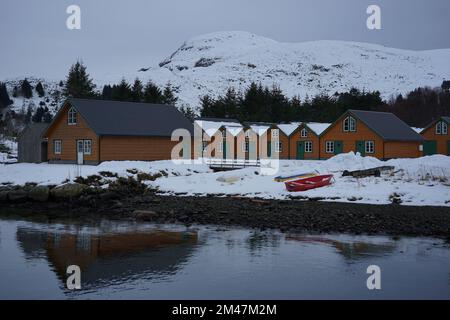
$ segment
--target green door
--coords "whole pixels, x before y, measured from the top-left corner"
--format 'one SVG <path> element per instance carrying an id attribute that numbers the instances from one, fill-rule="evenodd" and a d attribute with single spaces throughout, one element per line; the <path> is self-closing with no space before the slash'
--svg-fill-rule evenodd
<path id="1" fill-rule="evenodd" d="M 365 141 L 356 141 L 356 152 L 359 152 L 364 158 L 365 154 Z"/>
<path id="2" fill-rule="evenodd" d="M 335 155 L 339 154 L 343 152 L 343 142 L 341 141 L 334 141 L 334 151 Z"/>
<path id="3" fill-rule="evenodd" d="M 447 155 L 450 156 L 450 140 L 448 140 L 447 143 Z"/>
<path id="4" fill-rule="evenodd" d="M 223 148 L 222 152 L 223 156 L 223 159 L 226 159 L 227 157 L 227 143 L 225 140 L 223 143 Z"/>
<path id="5" fill-rule="evenodd" d="M 272 155 L 272 146 L 271 141 L 268 141 L 267 144 L 267 156 L 270 158 Z"/>
<path id="6" fill-rule="evenodd" d="M 297 144 L 297 150 L 296 159 L 300 160 L 304 159 L 305 153 L 305 143 L 302 141 L 298 141 Z"/>
<path id="7" fill-rule="evenodd" d="M 437 153 L 437 142 L 435 141 L 425 141 L 423 145 L 423 152 L 424 156 L 431 155 L 433 155 Z"/>

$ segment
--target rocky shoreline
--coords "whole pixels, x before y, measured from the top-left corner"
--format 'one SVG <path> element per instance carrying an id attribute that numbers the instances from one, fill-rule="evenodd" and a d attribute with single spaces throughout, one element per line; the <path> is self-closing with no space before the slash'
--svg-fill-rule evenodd
<path id="1" fill-rule="evenodd" d="M 157 190 L 148 189 L 144 184 L 131 178 L 119 178 L 106 189 L 97 188 L 80 183 L 69 183 L 59 186 L 51 186 L 47 187 L 30 184 L 23 186 L 0 186 L 0 217 L 15 216 L 33 219 L 37 218 L 45 220 L 72 219 L 79 221 L 98 221 L 103 219 L 141 221 L 159 223 L 206 224 L 266 229 L 278 229 L 284 231 L 331 233 L 404 235 L 409 236 L 432 236 L 450 239 L 450 207 L 425 207 L 393 205 L 374 205 L 316 201 L 312 199 L 306 200 L 269 200 L 235 197 L 222 197 L 212 196 L 202 197 L 172 196 L 160 195 Z"/>

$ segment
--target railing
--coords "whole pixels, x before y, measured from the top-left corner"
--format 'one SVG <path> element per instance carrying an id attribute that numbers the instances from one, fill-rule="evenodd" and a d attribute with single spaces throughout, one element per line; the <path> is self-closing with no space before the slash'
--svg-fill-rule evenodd
<path id="1" fill-rule="evenodd" d="M 240 159 L 205 159 L 207 165 L 208 165 L 212 168 L 234 169 L 244 168 L 249 167 L 260 167 L 261 164 L 259 158 L 258 160 Z"/>

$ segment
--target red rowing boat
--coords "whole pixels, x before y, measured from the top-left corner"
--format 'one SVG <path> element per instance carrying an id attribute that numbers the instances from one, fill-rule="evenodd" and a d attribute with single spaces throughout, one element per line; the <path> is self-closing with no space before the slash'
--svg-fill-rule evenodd
<path id="1" fill-rule="evenodd" d="M 329 175 L 320 175 L 312 177 L 291 181 L 285 182 L 286 188 L 289 192 L 296 192 L 305 191 L 321 187 L 326 186 L 331 184 L 331 180 L 334 176 L 331 174 Z"/>

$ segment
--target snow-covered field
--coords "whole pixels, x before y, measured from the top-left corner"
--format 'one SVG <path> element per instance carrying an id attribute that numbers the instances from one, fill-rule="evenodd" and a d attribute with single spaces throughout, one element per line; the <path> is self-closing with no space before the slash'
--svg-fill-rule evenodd
<path id="1" fill-rule="evenodd" d="M 117 172 L 121 176 L 132 176 L 136 174 L 126 170 L 133 169 L 152 174 L 158 173 L 162 170 L 168 173 L 167 177 L 162 177 L 148 184 L 159 189 L 162 193 L 203 196 L 208 194 L 225 195 L 233 195 L 271 199 L 288 199 L 292 197 L 321 198 L 325 201 L 334 201 L 379 204 L 389 204 L 393 195 L 401 199 L 403 205 L 411 205 L 450 206 L 450 157 L 439 155 L 414 159 L 398 159 L 385 162 L 369 157 L 361 157 L 352 153 L 339 155 L 326 161 L 281 160 L 278 172 L 274 175 L 268 175 L 256 168 L 247 168 L 235 171 L 214 173 L 204 164 L 175 164 L 170 161 L 146 162 L 127 161 L 123 162 L 107 162 L 97 166 L 56 165 L 44 164 L 24 164 L 0 165 L 0 183 L 24 184 L 28 182 L 36 182 L 40 184 L 58 184 L 81 176 L 85 177 L 103 171 Z M 313 171 L 324 173 L 333 173 L 336 181 L 331 186 L 299 193 L 290 193 L 285 190 L 284 185 L 273 180 L 275 175 L 288 175 Z M 393 172 L 383 173 L 381 177 L 372 177 L 357 179 L 350 177 L 341 177 L 343 170 L 352 170 L 365 169 L 385 165 L 396 167 Z"/>

